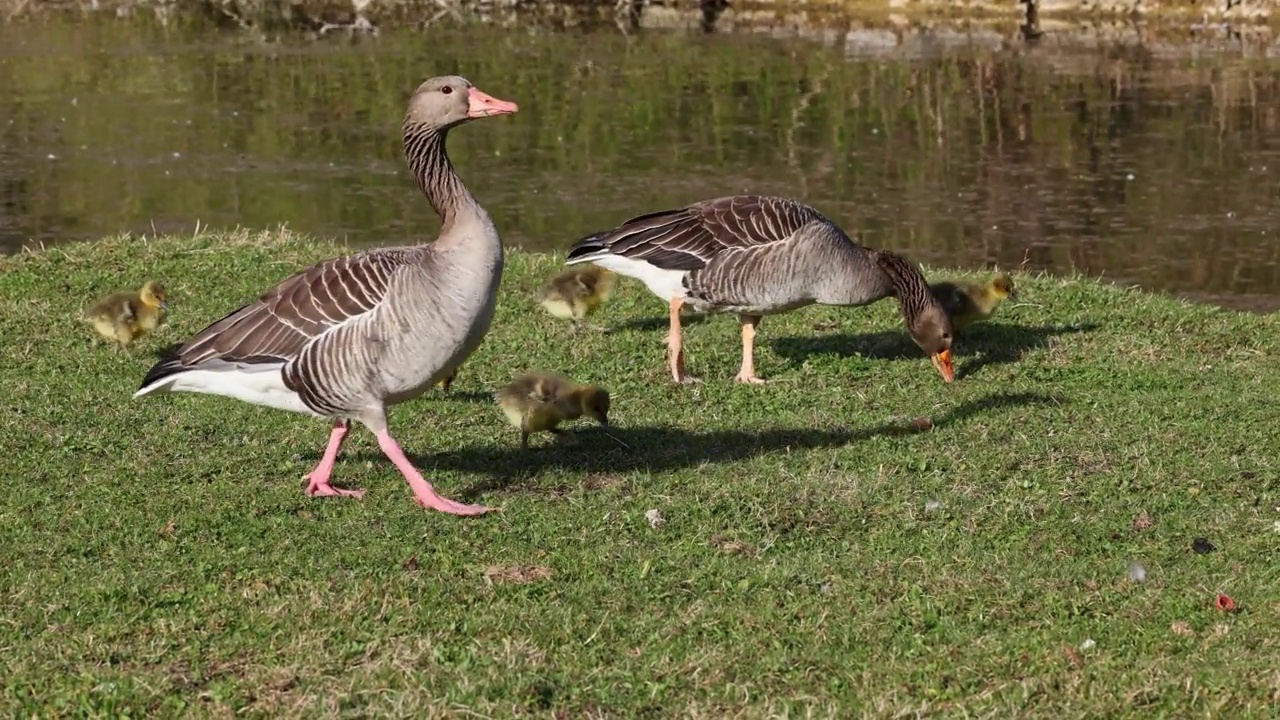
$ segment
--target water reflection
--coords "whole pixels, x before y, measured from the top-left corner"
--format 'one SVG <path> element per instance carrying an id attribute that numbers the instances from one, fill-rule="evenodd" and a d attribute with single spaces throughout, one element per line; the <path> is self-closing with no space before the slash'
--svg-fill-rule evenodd
<path id="1" fill-rule="evenodd" d="M 908 59 L 858 57 L 857 49 L 744 34 L 525 33 L 480 27 L 381 32 L 377 37 L 292 37 L 267 43 L 196 24 L 160 27 L 138 22 L 0 24 L 0 182 L 0 250 L 11 251 L 24 242 L 58 243 L 123 231 L 182 231 L 201 225 L 288 226 L 364 246 L 432 238 L 439 224 L 407 175 L 397 142 L 406 93 L 427 75 L 460 71 L 492 94 L 520 102 L 521 114 L 456 135 L 450 146 L 462 173 L 511 244 L 548 250 L 642 212 L 737 192 L 779 193 L 806 199 L 873 244 L 896 248 L 929 263 L 978 267 L 996 263 L 1092 274 L 1178 292 L 1280 294 L 1275 221 L 1279 206 L 1280 62 L 1220 55 L 1178 60 L 1145 52 L 1067 52 L 1044 45 L 946 48 Z"/>

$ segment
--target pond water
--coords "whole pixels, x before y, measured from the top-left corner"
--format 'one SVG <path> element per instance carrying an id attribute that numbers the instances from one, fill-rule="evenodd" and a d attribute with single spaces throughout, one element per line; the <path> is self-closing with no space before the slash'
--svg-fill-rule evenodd
<path id="1" fill-rule="evenodd" d="M 450 137 L 455 163 L 510 245 L 551 250 L 640 213 L 741 192 L 781 194 L 806 200 L 872 245 L 899 249 L 920 262 L 964 267 L 1017 266 L 1090 275 L 1237 305 L 1269 306 L 1280 293 L 1280 133 L 1280 61 L 1228 51 L 1171 53 L 1104 47 L 1079 52 L 1041 43 L 956 43 L 908 53 L 851 38 L 835 46 L 765 34 L 506 29 L 475 24 L 383 31 L 376 37 L 261 35 L 194 22 L 48 19 L 0 26 L 0 250 L 85 240 L 120 232 L 178 232 L 206 226 L 288 227 L 360 246 L 407 243 L 435 237 L 439 222 L 408 176 L 398 141 L 406 95 L 427 75 L 460 72 L 490 94 L 520 103 L 520 114 L 473 125 Z"/>

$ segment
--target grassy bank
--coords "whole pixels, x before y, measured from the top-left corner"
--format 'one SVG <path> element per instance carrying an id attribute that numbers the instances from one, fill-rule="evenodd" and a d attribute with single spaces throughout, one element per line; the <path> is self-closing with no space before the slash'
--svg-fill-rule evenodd
<path id="1" fill-rule="evenodd" d="M 749 388 L 729 382 L 737 363 L 736 323 L 721 317 L 688 324 L 688 360 L 706 384 L 674 388 L 663 380 L 661 305 L 629 281 L 595 319 L 614 332 L 574 334 L 537 310 L 529 295 L 558 262 L 549 256 L 511 254 L 494 329 L 447 396 L 438 392 L 393 410 L 392 430 L 446 495 L 504 506 L 504 512 L 468 522 L 422 511 L 365 430 L 354 434 L 334 481 L 369 490 L 363 501 L 305 499 L 300 484 L 328 435 L 323 423 L 218 398 L 176 395 L 129 399 L 158 348 L 188 335 L 306 263 L 340 251 L 282 232 L 99 242 L 0 260 L 0 398 L 7 483 L 0 499 L 0 672 L 5 712 L 228 715 L 444 714 L 667 717 L 936 714 L 1115 716 L 1121 704 L 1137 713 L 1260 715 L 1277 694 L 1278 506 L 1274 388 L 1280 387 L 1280 320 L 1195 306 L 1084 280 L 1018 277 L 1024 302 L 975 330 L 958 351 L 958 383 L 946 387 L 904 333 L 891 301 L 862 310 L 810 309 L 762 324 L 758 368 L 773 384 Z M 554 369 L 611 389 L 619 444 L 593 431 L 523 453 L 487 394 L 521 370 Z M 173 289 L 171 326 L 128 353 L 95 346 L 75 313 L 95 295 L 156 276 Z M 1130 560 L 1146 566 L 1145 584 L 1125 578 Z M 1217 592 L 1231 594 L 1239 612 L 1214 609 Z M 930 415 L 934 429 L 916 432 L 909 418 Z M 1194 538 L 1208 537 L 1217 551 L 1193 553 Z M 655 529 L 644 518 L 651 508 L 667 519 Z"/>
<path id="2" fill-rule="evenodd" d="M 373 0 L 364 3 L 347 0 L 212 0 L 184 5 L 151 0 L 0 0 L 0 19 L 26 18 L 68 13 L 105 15 L 154 14 L 169 19 L 184 15 L 211 18 L 229 26 L 282 29 L 287 27 L 331 30 L 349 26 L 358 17 L 384 28 L 430 25 L 444 17 L 535 24 L 547 21 L 556 25 L 608 22 L 630 11 L 641 24 L 643 16 L 656 9 L 659 13 L 658 25 L 672 25 L 672 13 L 687 17 L 673 24 L 696 26 L 703 11 L 715 16 L 728 5 L 698 0 L 637 0 L 620 4 L 612 0 L 518 0 L 496 3 L 489 0 Z M 922 22 L 981 22 L 997 18 L 1023 18 L 1027 3 L 1013 0 L 737 0 L 726 16 L 742 15 L 769 24 L 768 13 L 779 23 L 783 14 L 803 14 L 811 20 L 840 18 L 865 22 L 905 21 Z M 1038 0 L 1039 16 L 1046 19 L 1124 21 L 1136 19 L 1184 24 L 1207 21 L 1264 22 L 1275 16 L 1279 0 Z"/>

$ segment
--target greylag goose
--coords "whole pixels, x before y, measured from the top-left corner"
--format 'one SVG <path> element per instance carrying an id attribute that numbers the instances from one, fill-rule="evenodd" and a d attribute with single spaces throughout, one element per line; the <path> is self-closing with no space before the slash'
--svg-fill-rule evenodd
<path id="1" fill-rule="evenodd" d="M 572 321 L 577 328 L 586 317 L 611 296 L 617 276 L 612 272 L 598 267 L 579 267 L 569 269 L 551 278 L 538 292 L 537 299 L 546 311 L 554 317 Z"/>
<path id="2" fill-rule="evenodd" d="M 954 381 L 951 353 L 952 323 L 918 270 L 896 253 L 862 247 L 815 209 L 789 198 L 743 195 L 703 201 L 686 207 L 638 216 L 615 228 L 582 238 L 570 248 L 566 264 L 587 262 L 642 281 L 650 291 L 669 304 L 668 365 L 673 378 L 678 384 L 699 381 L 685 372 L 679 311 L 686 303 L 701 312 L 732 312 L 740 315 L 743 357 L 737 381 L 755 384 L 763 382 L 755 373 L 753 351 L 756 328 L 764 315 L 782 313 L 812 304 L 862 306 L 892 295 L 897 297 L 909 332 L 947 383 Z"/>
<path id="3" fill-rule="evenodd" d="M 941 282 L 930 285 L 931 293 L 937 298 L 952 321 L 954 330 L 958 332 L 973 323 L 989 318 L 1004 299 L 1018 299 L 1012 279 L 1007 273 L 1001 273 L 985 284 L 968 284 L 962 285 L 952 282 Z"/>
<path id="4" fill-rule="evenodd" d="M 490 97 L 461 76 L 434 77 L 421 84 L 410 97 L 403 127 L 404 153 L 418 184 L 444 222 L 438 240 L 424 245 L 374 249 L 324 261 L 287 279 L 192 337 L 169 359 L 161 360 L 147 374 L 134 398 L 158 391 L 181 391 L 214 394 L 330 420 L 334 424 L 322 459 L 308 476 L 308 496 L 360 496 L 363 491 L 333 488 L 329 478 L 353 418 L 374 432 L 381 449 L 405 477 L 421 506 L 457 515 L 478 515 L 490 508 L 462 504 L 438 495 L 388 432 L 386 407 L 417 397 L 450 374 L 474 351 L 490 327 L 503 266 L 503 250 L 493 222 L 456 174 L 444 148 L 448 130 L 469 120 L 517 112 L 517 104 Z"/>
<path id="5" fill-rule="evenodd" d="M 85 312 L 85 318 L 104 339 L 117 343 L 117 348 L 126 348 L 136 339 L 156 330 L 166 320 L 168 308 L 166 291 L 157 281 L 146 281 L 138 291 L 112 293 L 95 301 Z"/>
<path id="6" fill-rule="evenodd" d="M 607 391 L 597 386 L 580 384 L 554 373 L 539 372 L 520 377 L 495 393 L 495 399 L 511 424 L 521 431 L 521 448 L 527 450 L 529 435 L 545 430 L 558 435 L 565 433 L 558 425 L 586 416 L 594 419 L 607 429 L 609 425 L 608 416 L 610 397 Z"/>

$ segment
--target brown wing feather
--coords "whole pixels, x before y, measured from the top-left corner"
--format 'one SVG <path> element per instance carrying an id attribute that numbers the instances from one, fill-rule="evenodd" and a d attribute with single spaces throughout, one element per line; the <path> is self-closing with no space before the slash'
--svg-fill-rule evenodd
<path id="1" fill-rule="evenodd" d="M 331 329 L 373 310 L 385 295 L 396 270 L 410 262 L 413 249 L 376 250 L 324 261 L 283 281 L 254 301 L 232 312 L 195 335 L 171 357 L 156 364 L 143 381 L 143 388 L 166 376 L 209 362 L 248 363 L 288 362 L 298 356 L 307 344 Z"/>
<path id="2" fill-rule="evenodd" d="M 598 254 L 602 252 L 645 261 L 659 268 L 674 270 L 694 270 L 702 268 L 715 256 L 726 249 L 756 246 L 785 240 L 807 224 L 825 219 L 817 210 L 791 199 L 778 197 L 744 195 L 709 200 L 678 209 L 657 212 L 633 218 L 612 230 L 582 239 L 569 251 L 569 259 Z"/>

